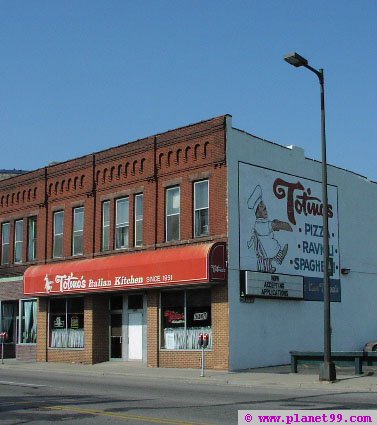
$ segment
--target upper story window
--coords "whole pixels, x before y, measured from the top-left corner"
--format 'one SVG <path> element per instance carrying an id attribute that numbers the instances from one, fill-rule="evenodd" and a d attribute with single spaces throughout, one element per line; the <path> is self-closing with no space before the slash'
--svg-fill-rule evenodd
<path id="1" fill-rule="evenodd" d="M 177 187 L 168 188 L 166 191 L 166 241 L 174 241 L 180 239 L 180 189 L 177 185 Z"/>
<path id="2" fill-rule="evenodd" d="M 202 181 L 196 182 L 194 184 L 194 236 L 196 237 L 205 236 L 209 234 L 209 183 L 207 179 Z"/>
<path id="3" fill-rule="evenodd" d="M 129 244 L 129 198 L 116 199 L 116 218 L 115 239 L 115 248 L 118 249 L 128 248 Z"/>
<path id="4" fill-rule="evenodd" d="M 23 241 L 23 220 L 17 220 L 16 222 L 15 220 L 14 235 L 14 263 L 18 263 L 22 262 Z"/>
<path id="5" fill-rule="evenodd" d="M 63 257 L 63 241 L 64 219 L 64 211 L 58 211 L 54 213 L 53 218 L 53 258 L 58 258 Z"/>
<path id="6" fill-rule="evenodd" d="M 73 224 L 72 245 L 72 255 L 82 255 L 84 252 L 84 207 L 77 207 L 79 208 L 74 208 L 73 213 Z"/>
<path id="7" fill-rule="evenodd" d="M 27 259 L 28 261 L 32 261 L 36 260 L 37 256 L 36 257 L 37 237 L 37 217 L 30 217 L 28 220 L 28 244 Z"/>
<path id="8" fill-rule="evenodd" d="M 102 251 L 108 251 L 110 248 L 110 201 L 106 201 L 102 203 L 102 245 L 101 247 Z"/>
<path id="9" fill-rule="evenodd" d="M 9 247 L 10 227 L 10 223 L 8 222 L 2 224 L 1 229 L 2 237 L 1 235 L 2 240 L 1 251 L 1 264 L 8 264 L 9 262 Z"/>
<path id="10" fill-rule="evenodd" d="M 142 246 L 143 242 L 143 194 L 139 194 L 135 196 L 135 235 L 134 242 L 136 247 L 141 246 Z"/>

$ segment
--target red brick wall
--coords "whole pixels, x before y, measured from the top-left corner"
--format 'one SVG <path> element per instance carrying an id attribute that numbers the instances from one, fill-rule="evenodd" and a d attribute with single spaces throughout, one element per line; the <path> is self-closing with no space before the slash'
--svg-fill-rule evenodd
<path id="1" fill-rule="evenodd" d="M 17 360 L 30 361 L 35 361 L 36 359 L 36 344 L 27 344 L 23 345 L 16 345 L 16 356 Z"/>

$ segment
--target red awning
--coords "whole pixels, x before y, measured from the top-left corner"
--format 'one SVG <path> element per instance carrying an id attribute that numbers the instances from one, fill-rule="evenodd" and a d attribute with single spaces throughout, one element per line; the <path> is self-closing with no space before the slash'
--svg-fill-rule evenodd
<path id="1" fill-rule="evenodd" d="M 226 277 L 226 248 L 224 243 L 216 243 L 214 244 L 201 244 L 134 253 L 121 254 L 98 258 L 56 263 L 29 267 L 24 274 L 24 293 L 30 295 L 40 295 L 113 291 L 138 288 L 165 287 L 176 285 L 206 283 L 213 281 L 224 281 Z"/>

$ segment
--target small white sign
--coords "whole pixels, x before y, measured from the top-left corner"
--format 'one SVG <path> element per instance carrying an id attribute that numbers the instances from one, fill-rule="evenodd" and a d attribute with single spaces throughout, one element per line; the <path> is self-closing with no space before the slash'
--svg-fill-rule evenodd
<path id="1" fill-rule="evenodd" d="M 303 299 L 303 277 L 299 276 L 284 275 L 278 274 L 271 274 L 247 271 L 245 273 L 245 295 L 261 297 L 274 298 Z"/>

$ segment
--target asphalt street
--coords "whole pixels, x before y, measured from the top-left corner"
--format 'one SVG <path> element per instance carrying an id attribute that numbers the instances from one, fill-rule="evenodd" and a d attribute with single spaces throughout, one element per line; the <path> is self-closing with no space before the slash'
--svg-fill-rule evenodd
<path id="1" fill-rule="evenodd" d="M 377 394 L 374 388 L 346 388 L 324 385 L 302 386 L 274 384 L 274 380 L 262 381 L 259 374 L 254 374 L 259 380 L 255 385 L 249 386 L 237 381 L 217 380 L 194 378 L 189 379 L 187 374 L 182 376 L 162 371 L 149 373 L 147 369 L 138 376 L 139 369 L 134 369 L 132 373 L 116 373 L 117 368 L 97 370 L 87 368 L 53 367 L 49 365 L 44 368 L 42 363 L 38 369 L 14 366 L 0 368 L 0 424 L 46 424 L 58 422 L 69 424 L 131 424 L 135 425 L 156 424 L 182 425 L 187 424 L 209 424 L 228 425 L 237 424 L 237 411 L 250 409 L 261 410 L 324 409 L 328 410 L 357 409 L 377 409 Z"/>

